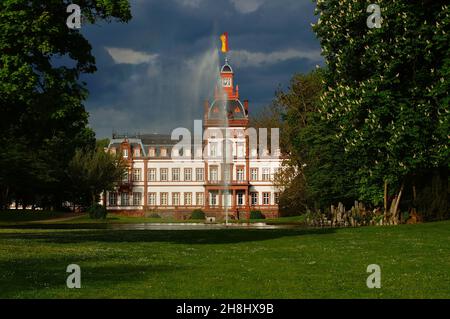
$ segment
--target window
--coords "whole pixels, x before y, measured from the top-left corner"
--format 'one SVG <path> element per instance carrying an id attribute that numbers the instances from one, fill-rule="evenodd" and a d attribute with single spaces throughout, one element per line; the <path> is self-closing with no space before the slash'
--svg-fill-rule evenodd
<path id="1" fill-rule="evenodd" d="M 152 168 L 148 170 L 148 180 L 151 181 L 156 181 L 156 168 Z"/>
<path id="2" fill-rule="evenodd" d="M 122 181 L 124 182 L 128 182 L 129 180 L 129 176 L 128 171 L 125 171 L 124 176 L 123 174 Z"/>
<path id="3" fill-rule="evenodd" d="M 149 147 L 149 157 L 154 157 L 156 156 L 156 152 L 155 148 L 151 147 L 150 149 Z"/>
<path id="4" fill-rule="evenodd" d="M 276 192 L 274 194 L 274 202 L 277 206 L 279 203 L 279 197 L 280 193 Z"/>
<path id="5" fill-rule="evenodd" d="M 172 181 L 180 181 L 180 169 L 178 168 L 172 168 Z"/>
<path id="6" fill-rule="evenodd" d="M 160 196 L 160 205 L 165 206 L 169 205 L 168 204 L 168 193 L 164 192 L 166 193 L 161 193 Z"/>
<path id="7" fill-rule="evenodd" d="M 204 181 L 204 169 L 202 168 L 196 168 L 196 181 Z"/>
<path id="8" fill-rule="evenodd" d="M 264 194 L 263 192 L 263 205 L 270 205 L 270 193 L 265 192 Z"/>
<path id="9" fill-rule="evenodd" d="M 165 148 L 161 148 L 160 151 L 160 156 L 162 157 L 166 157 L 167 155 L 167 149 Z"/>
<path id="10" fill-rule="evenodd" d="M 230 171 L 231 173 L 231 167 L 227 165 L 223 167 L 225 168 L 224 169 L 223 172 L 224 176 L 223 180 L 228 182 L 231 181 L 231 176 Z"/>
<path id="11" fill-rule="evenodd" d="M 237 177 L 237 181 L 244 181 L 245 179 L 244 174 L 245 176 L 244 172 L 244 168 L 240 167 L 238 168 L 237 169 L 237 174 L 236 172 Z"/>
<path id="12" fill-rule="evenodd" d="M 109 206 L 117 206 L 117 193 L 113 192 L 111 193 L 109 193 Z"/>
<path id="13" fill-rule="evenodd" d="M 237 157 L 240 158 L 246 157 L 245 156 L 244 147 L 244 143 L 237 143 Z"/>
<path id="14" fill-rule="evenodd" d="M 132 178 L 133 176 L 133 181 L 141 181 L 141 169 L 133 169 L 133 173 Z"/>
<path id="15" fill-rule="evenodd" d="M 258 193 L 253 192 L 252 194 L 251 192 L 251 205 L 254 206 L 258 205 Z"/>
<path id="16" fill-rule="evenodd" d="M 218 180 L 218 169 L 219 168 L 211 166 L 213 167 L 210 167 L 210 181 L 213 182 L 217 182 Z"/>
<path id="17" fill-rule="evenodd" d="M 168 169 L 166 168 L 161 168 L 160 171 L 160 181 L 167 181 L 168 179 Z"/>
<path id="18" fill-rule="evenodd" d="M 140 153 L 140 148 L 135 148 L 134 151 L 134 157 L 140 157 L 141 151 Z"/>
<path id="19" fill-rule="evenodd" d="M 239 206 L 243 206 L 244 204 L 244 194 L 242 193 L 238 193 L 237 196 L 237 205 Z"/>
<path id="20" fill-rule="evenodd" d="M 151 206 L 156 206 L 156 193 L 149 193 L 148 196 L 148 205 Z"/>
<path id="21" fill-rule="evenodd" d="M 188 192 L 186 193 L 184 193 L 184 205 L 189 206 L 193 205 L 192 204 L 192 193 Z"/>
<path id="22" fill-rule="evenodd" d="M 199 206 L 203 206 L 204 204 L 204 193 L 199 192 L 197 193 L 196 194 L 196 205 Z"/>
<path id="23" fill-rule="evenodd" d="M 184 171 L 184 181 L 192 181 L 192 169 L 190 168 L 185 168 Z"/>
<path id="24" fill-rule="evenodd" d="M 180 204 L 180 193 L 172 193 L 172 205 L 175 206 L 179 206 Z"/>
<path id="25" fill-rule="evenodd" d="M 211 193 L 210 196 L 210 205 L 212 206 L 216 206 L 217 204 L 217 194 L 213 193 Z"/>
<path id="26" fill-rule="evenodd" d="M 136 206 L 140 206 L 142 203 L 142 193 L 140 192 L 134 192 L 133 195 L 133 205 Z"/>
<path id="27" fill-rule="evenodd" d="M 258 181 L 258 168 L 251 168 L 251 180 L 254 181 Z"/>
<path id="28" fill-rule="evenodd" d="M 262 180 L 265 181 L 270 181 L 270 168 L 263 168 L 262 173 Z"/>
<path id="29" fill-rule="evenodd" d="M 217 157 L 218 153 L 217 155 L 217 142 L 211 142 L 210 145 L 210 157 Z"/>
<path id="30" fill-rule="evenodd" d="M 121 206 L 129 206 L 129 194 L 127 193 L 121 193 Z"/>
<path id="31" fill-rule="evenodd" d="M 123 156 L 124 158 L 128 158 L 128 149 L 123 149 Z"/>

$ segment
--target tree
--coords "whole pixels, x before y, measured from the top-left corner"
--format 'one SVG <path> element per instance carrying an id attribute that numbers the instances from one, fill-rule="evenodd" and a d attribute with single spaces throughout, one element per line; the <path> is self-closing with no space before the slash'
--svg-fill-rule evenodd
<path id="1" fill-rule="evenodd" d="M 94 72 L 96 68 L 90 45 L 78 30 L 69 29 L 66 25 L 67 14 L 65 9 L 72 1 L 50 0 L 43 1 L 5 0 L 0 2 L 0 105 L 2 115 L 0 119 L 1 142 L 0 159 L 0 206 L 5 208 L 13 201 L 35 204 L 45 207 L 59 206 L 65 199 L 65 189 L 67 185 L 65 169 L 77 148 L 95 148 L 95 140 L 93 131 L 87 127 L 88 115 L 83 104 L 87 91 L 85 83 L 80 83 L 79 78 L 81 74 Z M 76 2 L 81 6 L 85 21 L 92 23 L 103 20 L 109 21 L 114 18 L 122 22 L 127 22 L 131 17 L 128 0 L 81 0 Z M 70 61 L 62 66 L 60 61 Z"/>
<path id="2" fill-rule="evenodd" d="M 359 198 L 377 205 L 384 205 L 386 212 L 391 201 L 390 220 L 396 224 L 399 219 L 399 204 L 407 189 L 413 189 L 412 193 L 415 201 L 417 177 L 440 172 L 447 181 L 449 162 L 448 135 L 449 131 L 449 111 L 450 55 L 448 31 L 450 27 L 449 9 L 445 1 L 426 0 L 418 1 L 379 1 L 383 20 L 381 28 L 370 29 L 366 25 L 368 1 L 324 0 L 317 2 L 317 12 L 321 16 L 314 29 L 320 40 L 327 66 L 325 81 L 326 89 L 321 98 L 321 117 L 337 129 L 336 139 L 341 142 L 348 157 L 355 159 Z M 448 194 L 445 188 L 439 195 L 447 198 Z M 449 209 L 445 204 L 441 209 Z"/>
<path id="3" fill-rule="evenodd" d="M 99 201 L 99 197 L 102 192 L 113 191 L 116 186 L 118 181 L 121 181 L 125 173 L 127 166 L 123 159 L 120 155 L 113 155 L 107 152 L 101 147 L 97 147 L 96 150 L 76 150 L 75 155 L 69 163 L 67 169 L 67 175 L 71 185 L 70 189 L 72 201 L 83 206 L 91 206 L 95 204 Z"/>

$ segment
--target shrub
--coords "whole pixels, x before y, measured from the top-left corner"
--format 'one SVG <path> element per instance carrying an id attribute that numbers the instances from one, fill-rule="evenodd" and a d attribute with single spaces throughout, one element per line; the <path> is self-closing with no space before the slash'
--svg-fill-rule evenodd
<path id="1" fill-rule="evenodd" d="M 152 213 L 147 216 L 149 218 L 161 218 L 161 216 L 157 213 Z"/>
<path id="2" fill-rule="evenodd" d="M 190 217 L 190 219 L 205 219 L 205 213 L 200 209 L 195 209 L 192 213 Z"/>
<path id="3" fill-rule="evenodd" d="M 254 210 L 250 212 L 250 219 L 265 219 L 265 217 L 260 210 Z"/>
<path id="4" fill-rule="evenodd" d="M 94 204 L 87 209 L 88 214 L 91 219 L 106 219 L 107 213 L 107 212 L 106 208 L 102 205 L 97 203 L 98 204 Z"/>

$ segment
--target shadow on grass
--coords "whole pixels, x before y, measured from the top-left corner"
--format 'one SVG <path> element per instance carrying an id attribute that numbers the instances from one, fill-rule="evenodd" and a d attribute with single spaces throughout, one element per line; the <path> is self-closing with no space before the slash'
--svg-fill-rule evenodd
<path id="1" fill-rule="evenodd" d="M 146 242 L 165 242 L 181 244 L 228 244 L 259 241 L 271 240 L 280 238 L 307 235 L 323 235 L 335 233 L 335 229 L 294 229 L 248 230 L 231 229 L 223 230 L 120 230 L 67 230 L 54 232 L 48 231 L 35 231 L 31 232 L 22 229 L 15 232 L 0 233 L 0 240 L 16 239 L 19 240 L 36 240 L 51 243 L 74 243 L 97 242 L 127 242 L 131 243 Z"/>
<path id="2" fill-rule="evenodd" d="M 77 261 L 77 257 L 69 258 L 67 256 L 46 258 L 42 257 L 36 258 L 20 258 L 16 257 L 10 261 L 4 261 L 0 262 L 0 271 L 8 276 L 0 276 L 0 298 L 23 298 L 29 296 L 43 295 L 53 297 L 57 297 L 63 293 L 65 297 L 72 298 L 76 298 L 83 294 L 77 289 L 68 289 L 66 285 L 67 278 L 70 274 L 66 273 L 66 269 L 69 264 L 76 263 L 81 267 L 81 283 L 83 288 L 100 289 L 109 289 L 114 290 L 116 285 L 127 283 L 131 285 L 137 282 L 141 282 L 152 276 L 155 277 L 163 273 L 180 271 L 186 268 L 170 264 L 146 265 L 135 265 L 131 259 L 128 263 L 112 264 L 104 264 L 110 261 L 108 257 L 102 259 L 81 257 Z M 100 294 L 95 298 L 109 297 Z M 120 292 L 116 291 L 113 294 L 120 297 Z"/>

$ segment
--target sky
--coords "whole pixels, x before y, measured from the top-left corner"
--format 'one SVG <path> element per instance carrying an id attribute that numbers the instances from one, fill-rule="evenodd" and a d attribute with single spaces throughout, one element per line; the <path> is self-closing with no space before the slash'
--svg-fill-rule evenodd
<path id="1" fill-rule="evenodd" d="M 249 113 L 262 112 L 265 106 L 270 104 L 277 89 L 288 87 L 290 80 L 295 73 L 305 73 L 323 64 L 319 43 L 310 26 L 318 20 L 314 13 L 314 3 L 310 0 L 131 0 L 132 20 L 126 24 L 115 22 L 92 25 L 83 25 L 81 31 L 92 45 L 98 71 L 81 79 L 87 82 L 90 95 L 86 102 L 86 108 L 90 115 L 89 125 L 93 128 L 99 138 L 111 137 L 113 131 L 121 134 L 168 133 L 178 127 L 192 128 L 194 119 L 203 119 L 203 101 L 212 99 L 220 65 L 224 64 L 224 55 L 219 52 L 221 45 L 220 36 L 224 31 L 229 33 L 229 62 L 235 73 L 235 84 L 239 85 L 241 100 L 246 99 L 250 101 Z"/>

